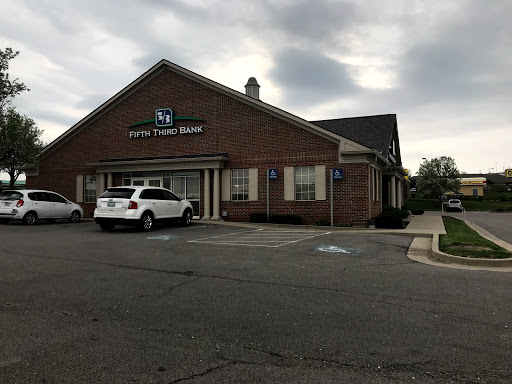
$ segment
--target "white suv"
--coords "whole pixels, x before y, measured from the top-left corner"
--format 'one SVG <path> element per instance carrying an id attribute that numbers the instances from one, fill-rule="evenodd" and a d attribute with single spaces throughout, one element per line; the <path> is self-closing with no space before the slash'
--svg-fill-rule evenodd
<path id="1" fill-rule="evenodd" d="M 83 215 L 83 209 L 78 205 L 68 200 L 61 195 L 51 191 L 41 190 L 5 190 L 0 193 L 0 223 L 7 223 L 12 220 L 22 220 L 23 224 L 28 225 L 32 225 L 39 219 L 43 219 L 49 222 L 54 222 L 58 219 L 66 219 L 70 222 L 75 223 L 79 222 Z"/>
<path id="2" fill-rule="evenodd" d="M 135 225 L 140 229 L 146 231 L 152 229 L 153 225 L 156 220 L 162 220 L 179 219 L 183 225 L 189 225 L 193 216 L 193 209 L 190 202 L 182 199 L 169 190 L 164 188 L 152 187 L 145 187 L 128 186 L 124 187 L 112 187 L 107 189 L 97 200 L 97 205 L 93 215 L 96 222 L 103 230 L 110 231 L 117 225 Z"/>

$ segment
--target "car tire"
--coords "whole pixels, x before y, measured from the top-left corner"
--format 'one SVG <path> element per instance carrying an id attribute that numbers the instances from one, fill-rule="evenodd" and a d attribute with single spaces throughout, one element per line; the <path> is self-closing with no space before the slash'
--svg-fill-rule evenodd
<path id="1" fill-rule="evenodd" d="M 55 223 L 56 219 L 46 219 L 46 222 L 50 224 Z"/>
<path id="2" fill-rule="evenodd" d="M 192 213 L 188 208 L 183 214 L 181 221 L 181 225 L 184 226 L 189 226 L 191 223 L 192 217 Z"/>
<path id="3" fill-rule="evenodd" d="M 5 219 L 0 219 L 0 224 L 8 224 L 10 220 L 11 219 L 7 219 L 3 218 Z"/>
<path id="4" fill-rule="evenodd" d="M 37 214 L 34 211 L 30 211 L 26 213 L 23 218 L 22 221 L 24 225 L 32 225 L 36 222 L 37 218 Z"/>
<path id="5" fill-rule="evenodd" d="M 81 217 L 81 215 L 79 211 L 76 210 L 72 212 L 68 219 L 69 222 L 72 223 L 78 223 L 80 221 Z"/>
<path id="6" fill-rule="evenodd" d="M 138 229 L 144 231 L 150 231 L 153 227 L 154 223 L 154 219 L 152 214 L 149 212 L 144 212 L 142 215 L 140 220 L 138 224 Z"/>
<path id="7" fill-rule="evenodd" d="M 112 231 L 115 226 L 114 224 L 110 223 L 100 223 L 100 228 L 105 231 Z"/>

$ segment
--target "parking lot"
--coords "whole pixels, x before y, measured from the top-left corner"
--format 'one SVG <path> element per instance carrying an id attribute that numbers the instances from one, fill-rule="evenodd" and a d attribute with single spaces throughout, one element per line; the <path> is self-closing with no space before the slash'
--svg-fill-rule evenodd
<path id="1" fill-rule="evenodd" d="M 416 263 L 405 257 L 412 237 L 359 233 L 355 231 L 303 230 L 207 225 L 195 221 L 190 227 L 159 226 L 150 232 L 141 232 L 129 227 L 118 227 L 112 232 L 104 232 L 93 221 L 74 224 L 63 222 L 25 226 L 18 224 L 0 225 L 0 345 L 0 377 L 4 383 L 338 383 L 510 383 L 512 379 L 512 310 L 512 281 L 507 273 L 447 269 Z"/>

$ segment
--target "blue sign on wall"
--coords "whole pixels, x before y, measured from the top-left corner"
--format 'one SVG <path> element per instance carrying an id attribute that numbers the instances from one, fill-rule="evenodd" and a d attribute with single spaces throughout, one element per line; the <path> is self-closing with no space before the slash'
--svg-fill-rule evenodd
<path id="1" fill-rule="evenodd" d="M 268 171 L 269 179 L 278 179 L 278 169 L 269 169 Z"/>
<path id="2" fill-rule="evenodd" d="M 332 170 L 333 174 L 333 179 L 337 180 L 339 179 L 343 179 L 343 169 L 334 169 Z"/>
<path id="3" fill-rule="evenodd" d="M 164 108 L 160 109 L 156 109 L 155 112 L 155 122 L 156 126 L 160 127 L 164 127 L 173 126 L 174 124 L 174 112 L 172 109 L 168 108 Z"/>

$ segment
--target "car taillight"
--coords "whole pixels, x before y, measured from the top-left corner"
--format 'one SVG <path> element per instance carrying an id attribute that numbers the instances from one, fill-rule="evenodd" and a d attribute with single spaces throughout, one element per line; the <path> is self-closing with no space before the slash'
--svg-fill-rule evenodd
<path id="1" fill-rule="evenodd" d="M 138 209 L 138 205 L 137 202 L 132 201 L 130 200 L 128 207 L 128 209 Z"/>
<path id="2" fill-rule="evenodd" d="M 16 207 L 18 208 L 22 207 L 24 205 L 24 201 L 21 199 L 17 201 Z"/>

